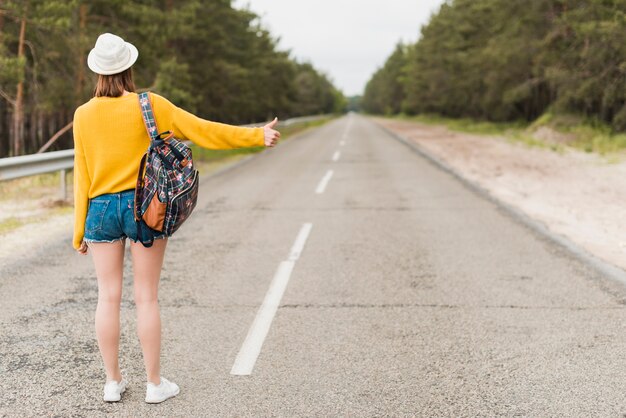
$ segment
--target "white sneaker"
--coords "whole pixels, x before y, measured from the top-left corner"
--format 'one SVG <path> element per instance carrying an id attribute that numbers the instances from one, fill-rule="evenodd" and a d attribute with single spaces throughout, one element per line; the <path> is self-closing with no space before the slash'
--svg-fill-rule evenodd
<path id="1" fill-rule="evenodd" d="M 160 376 L 160 384 L 156 385 L 150 382 L 147 383 L 147 388 L 145 402 L 150 403 L 159 403 L 179 394 L 180 390 L 179 386 L 175 383 L 168 380 Z"/>
<path id="2" fill-rule="evenodd" d="M 104 390 L 104 394 L 103 399 L 107 402 L 116 402 L 121 400 L 121 394 L 125 392 L 128 382 L 123 378 L 119 383 L 116 381 L 109 381 L 105 383 Z"/>

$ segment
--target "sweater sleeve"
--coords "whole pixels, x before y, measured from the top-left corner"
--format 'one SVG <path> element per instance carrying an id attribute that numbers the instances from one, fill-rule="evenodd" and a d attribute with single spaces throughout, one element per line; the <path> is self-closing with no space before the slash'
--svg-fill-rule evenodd
<path id="1" fill-rule="evenodd" d="M 229 149 L 264 145 L 264 132 L 262 127 L 256 128 L 241 127 L 210 121 L 200 118 L 176 106 L 160 95 L 151 94 L 153 107 L 159 131 L 172 130 L 177 138 L 190 140 L 199 146 L 210 149 Z"/>
<path id="2" fill-rule="evenodd" d="M 80 133 L 79 120 L 77 116 L 78 110 L 74 116 L 73 130 L 74 144 L 74 219 L 73 248 L 78 249 L 84 236 L 85 220 L 86 220 L 88 205 L 88 192 L 91 182 L 87 169 L 85 155 Z"/>

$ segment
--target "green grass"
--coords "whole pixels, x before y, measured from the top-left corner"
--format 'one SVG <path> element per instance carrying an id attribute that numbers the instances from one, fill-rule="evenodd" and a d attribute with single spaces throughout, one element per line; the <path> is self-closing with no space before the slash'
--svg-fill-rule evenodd
<path id="1" fill-rule="evenodd" d="M 533 136 L 531 132 L 525 131 L 511 131 L 502 135 L 507 140 L 513 142 L 521 143 L 526 145 L 530 147 L 536 147 L 540 148 L 549 149 L 556 152 L 564 152 L 566 148 L 565 144 L 560 144 L 548 142 L 537 138 Z"/>
<path id="2" fill-rule="evenodd" d="M 36 215 L 21 217 L 12 216 L 0 221 L 0 236 L 27 224 L 43 222 L 54 216 L 60 215 L 64 215 L 73 213 L 73 206 L 67 204 L 59 206 L 52 206 L 44 212 Z"/>
<path id="3" fill-rule="evenodd" d="M 419 115 L 413 116 L 399 115 L 395 117 L 402 120 L 413 121 L 430 125 L 441 125 L 453 131 L 488 136 L 499 136 L 509 141 L 514 142 L 522 143 L 528 146 L 535 147 L 549 148 L 555 150 L 560 151 L 562 147 L 554 144 L 549 144 L 534 137 L 527 131 L 529 124 L 524 122 L 507 123 L 483 121 L 479 121 L 467 118 L 461 118 L 457 119 L 434 115 Z"/>
<path id="4" fill-rule="evenodd" d="M 0 200 L 6 200 L 18 198 L 23 199 L 34 199 L 46 197 L 55 198 L 60 197 L 61 190 L 60 187 L 60 172 L 55 172 L 4 181 L 0 181 Z M 68 170 L 66 176 L 66 182 L 68 189 L 68 196 L 70 193 L 73 180 L 73 170 Z"/>
<path id="5" fill-rule="evenodd" d="M 523 143 L 529 146 L 535 147 L 548 148 L 558 152 L 564 151 L 568 146 L 582 151 L 597 153 L 603 155 L 609 155 L 623 152 L 626 148 L 626 133 L 614 133 L 608 125 L 595 120 L 584 119 L 573 115 L 558 115 L 548 112 L 532 123 L 522 122 L 505 123 L 499 122 L 479 121 L 466 118 L 456 119 L 433 115 L 421 115 L 413 116 L 399 115 L 395 118 L 433 125 L 442 125 L 454 131 L 482 135 L 500 136 L 510 141 Z M 573 139 L 566 144 L 555 143 L 536 138 L 532 133 L 541 127 L 547 127 L 559 133 L 570 134 Z"/>
<path id="6" fill-rule="evenodd" d="M 14 217 L 10 217 L 0 222 L 0 235 L 7 233 L 27 223 L 27 219 Z"/>
<path id="7" fill-rule="evenodd" d="M 211 163 L 231 159 L 236 156 L 243 156 L 256 153 L 262 151 L 264 147 L 254 147 L 224 150 L 215 150 L 203 148 L 194 144 L 189 147 L 192 149 L 194 163 Z"/>
<path id="8" fill-rule="evenodd" d="M 43 209 L 39 213 L 28 216 L 10 216 L 0 221 L 0 235 L 10 232 L 26 224 L 42 222 L 53 216 L 73 213 L 73 203 L 71 199 L 71 194 L 73 178 L 71 169 L 66 176 L 68 200 L 60 200 L 60 172 L 55 172 L 0 182 L 0 200 L 10 205 L 15 204 L 30 212 L 36 209 L 36 205 L 42 205 Z"/>
<path id="9" fill-rule="evenodd" d="M 531 128 L 537 128 L 543 126 L 547 126 L 559 132 L 570 134 L 575 138 L 570 144 L 573 147 L 583 151 L 597 153 L 603 155 L 608 155 L 618 153 L 626 149 L 626 133 L 616 133 L 606 124 L 596 119 L 586 118 L 579 117 L 575 115 L 561 114 L 556 114 L 548 112 L 532 123 Z"/>
<path id="10" fill-rule="evenodd" d="M 487 135 L 501 135 L 513 132 L 522 132 L 529 124 L 521 122 L 511 123 L 504 123 L 484 121 L 480 121 L 467 118 L 454 119 L 436 115 L 424 114 L 415 116 L 399 115 L 398 118 L 406 120 L 410 120 L 432 125 L 443 125 L 454 131 Z"/>

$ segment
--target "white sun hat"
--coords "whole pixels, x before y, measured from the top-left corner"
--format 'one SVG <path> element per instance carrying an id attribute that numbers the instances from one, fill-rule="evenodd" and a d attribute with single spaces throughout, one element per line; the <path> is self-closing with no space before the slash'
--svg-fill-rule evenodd
<path id="1" fill-rule="evenodd" d="M 104 33 L 99 36 L 94 47 L 90 52 L 88 56 L 88 66 L 93 72 L 103 75 L 110 75 L 119 73 L 127 69 L 133 65 L 138 57 L 138 51 L 136 47 L 130 43 L 126 42 L 119 36 L 109 33 Z"/>

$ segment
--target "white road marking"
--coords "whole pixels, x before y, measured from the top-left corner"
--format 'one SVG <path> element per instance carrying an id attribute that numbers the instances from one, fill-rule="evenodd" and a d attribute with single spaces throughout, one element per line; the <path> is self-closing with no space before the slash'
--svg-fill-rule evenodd
<path id="1" fill-rule="evenodd" d="M 292 247 L 289 255 L 288 260 L 292 261 L 296 261 L 299 257 L 303 249 L 309 234 L 312 227 L 312 223 L 305 223 L 301 228 L 297 237 Z"/>
<path id="2" fill-rule="evenodd" d="M 320 181 L 316 189 L 316 193 L 319 194 L 323 193 L 327 185 L 333 174 L 333 170 L 328 170 L 324 176 Z"/>
<path id="3" fill-rule="evenodd" d="M 346 142 L 343 140 L 339 142 L 340 147 L 341 146 L 344 146 Z"/>
<path id="4" fill-rule="evenodd" d="M 262 304 L 258 311 L 244 342 L 236 358 L 230 373 L 233 375 L 250 375 L 260 352 L 265 338 L 268 332 L 279 304 L 281 298 L 289 279 L 295 263 L 294 261 L 289 260 L 281 262 L 276 272 Z"/>
<path id="5" fill-rule="evenodd" d="M 312 227 L 312 223 L 305 223 L 301 228 L 297 237 L 291 249 L 288 260 L 281 262 L 273 278 L 269 288 L 253 322 L 249 330 L 245 340 L 235 360 L 230 373 L 233 375 L 249 375 L 251 374 L 264 342 L 289 280 L 296 261 L 300 256 Z"/>
<path id="6" fill-rule="evenodd" d="M 335 151 L 335 152 L 332 157 L 332 160 L 336 162 L 337 161 L 339 160 L 340 156 L 340 151 Z"/>

